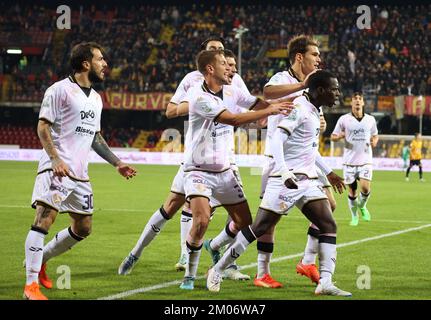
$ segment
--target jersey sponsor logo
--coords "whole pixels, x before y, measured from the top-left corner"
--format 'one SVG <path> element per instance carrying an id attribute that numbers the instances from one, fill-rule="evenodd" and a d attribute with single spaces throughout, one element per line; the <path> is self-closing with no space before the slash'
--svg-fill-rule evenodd
<path id="1" fill-rule="evenodd" d="M 88 135 L 93 136 L 95 133 L 95 131 L 79 126 L 75 129 L 75 133 L 76 133 L 80 135 Z"/>
<path id="2" fill-rule="evenodd" d="M 193 183 L 200 184 L 208 184 L 208 182 L 204 179 L 198 178 L 196 178 L 192 180 Z"/>
<path id="3" fill-rule="evenodd" d="M 363 134 L 365 133 L 365 130 L 362 128 L 358 129 L 353 130 L 353 133 L 354 135 Z"/>
<path id="4" fill-rule="evenodd" d="M 95 112 L 93 110 L 85 111 L 81 110 L 83 111 L 80 111 L 81 120 L 86 120 L 90 121 L 90 122 L 94 120 L 95 116 Z"/>
<path id="5" fill-rule="evenodd" d="M 67 196 L 67 194 L 68 194 L 66 189 L 60 186 L 52 185 L 50 186 L 50 190 L 56 190 L 63 194 L 63 195 Z"/>
<path id="6" fill-rule="evenodd" d="M 295 201 L 294 197 L 290 196 L 279 195 L 279 199 L 288 203 L 293 203 Z"/>

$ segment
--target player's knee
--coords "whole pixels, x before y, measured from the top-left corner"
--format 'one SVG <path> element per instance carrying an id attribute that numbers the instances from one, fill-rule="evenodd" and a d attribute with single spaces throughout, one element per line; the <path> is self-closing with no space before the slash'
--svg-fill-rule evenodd
<path id="1" fill-rule="evenodd" d="M 327 219 L 329 220 L 323 221 L 321 222 L 320 226 L 318 226 L 322 234 L 331 233 L 337 233 L 337 226 L 335 220 L 331 219 Z"/>
<path id="2" fill-rule="evenodd" d="M 366 195 L 370 193 L 370 191 L 371 191 L 369 187 L 366 187 L 362 188 L 361 192 Z"/>

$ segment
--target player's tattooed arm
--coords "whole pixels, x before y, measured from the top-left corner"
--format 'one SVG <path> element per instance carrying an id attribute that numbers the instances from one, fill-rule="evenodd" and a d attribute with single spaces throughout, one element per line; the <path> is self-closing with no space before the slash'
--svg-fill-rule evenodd
<path id="1" fill-rule="evenodd" d="M 93 150 L 101 157 L 106 161 L 112 165 L 116 167 L 121 161 L 110 149 L 108 145 L 102 136 L 100 132 L 97 132 L 94 138 L 92 145 Z"/>
<path id="2" fill-rule="evenodd" d="M 54 174 L 58 176 L 63 177 L 67 176 L 69 169 L 68 165 L 60 158 L 54 144 L 51 134 L 51 124 L 48 120 L 44 119 L 39 119 L 37 129 L 37 133 L 43 148 L 49 157 L 51 161 Z"/>
<path id="3" fill-rule="evenodd" d="M 97 132 L 94 138 L 92 145 L 93 150 L 101 157 L 106 161 L 115 167 L 119 173 L 119 174 L 128 179 L 129 179 L 135 176 L 137 172 L 136 169 L 124 163 L 112 152 L 104 139 L 100 133 L 101 132 Z"/>

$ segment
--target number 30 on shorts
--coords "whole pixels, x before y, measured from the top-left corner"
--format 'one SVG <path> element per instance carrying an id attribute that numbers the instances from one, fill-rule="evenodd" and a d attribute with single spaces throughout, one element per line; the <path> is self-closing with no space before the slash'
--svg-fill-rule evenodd
<path id="1" fill-rule="evenodd" d="M 85 210 L 93 209 L 93 194 L 88 194 L 90 195 L 84 195 L 85 206 L 82 206 L 82 209 Z"/>

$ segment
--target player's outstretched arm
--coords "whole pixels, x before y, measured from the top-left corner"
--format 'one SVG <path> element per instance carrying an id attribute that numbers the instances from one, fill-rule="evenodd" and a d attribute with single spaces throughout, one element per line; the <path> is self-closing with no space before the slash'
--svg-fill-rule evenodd
<path id="1" fill-rule="evenodd" d="M 293 103 L 289 102 L 281 102 L 283 103 L 272 104 L 266 108 L 262 110 L 258 110 L 254 112 L 250 112 L 238 114 L 234 114 L 229 112 L 230 111 L 225 110 L 218 116 L 213 120 L 218 122 L 238 127 L 246 124 L 251 123 L 269 116 L 282 113 L 286 115 L 290 113 L 293 108 Z"/>
<path id="2" fill-rule="evenodd" d="M 137 173 L 136 169 L 124 163 L 112 152 L 104 139 L 100 133 L 101 132 L 97 132 L 94 138 L 92 145 L 93 150 L 101 157 L 106 161 L 115 167 L 116 167 L 118 172 L 124 177 L 128 179 L 134 177 Z"/>
<path id="3" fill-rule="evenodd" d="M 265 99 L 277 99 L 304 89 L 306 88 L 305 84 L 304 82 L 300 82 L 298 83 L 293 84 L 273 85 L 269 85 L 265 87 L 264 87 L 263 91 Z"/>
<path id="4" fill-rule="evenodd" d="M 68 175 L 69 169 L 68 165 L 60 158 L 56 149 L 53 142 L 50 130 L 52 124 L 48 121 L 44 119 L 40 119 L 38 123 L 37 130 L 38 136 L 40 140 L 42 145 L 49 157 L 51 161 L 54 174 L 61 177 L 64 177 Z"/>
<path id="5" fill-rule="evenodd" d="M 345 138 L 345 136 L 343 132 L 339 133 L 341 134 L 333 134 L 335 133 L 331 134 L 330 140 L 331 139 L 333 141 L 338 141 Z"/>

